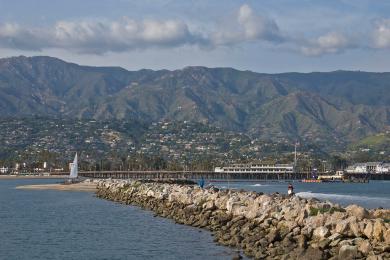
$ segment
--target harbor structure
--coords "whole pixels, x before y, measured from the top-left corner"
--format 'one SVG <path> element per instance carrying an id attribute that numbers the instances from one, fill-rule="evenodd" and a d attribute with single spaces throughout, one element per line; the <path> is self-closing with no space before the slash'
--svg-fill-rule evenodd
<path id="1" fill-rule="evenodd" d="M 229 166 L 221 167 L 215 167 L 214 172 L 221 173 L 241 173 L 262 174 L 276 174 L 274 175 L 281 174 L 290 174 L 294 173 L 294 165 L 288 164 L 275 164 L 255 163 L 250 163 L 246 164 L 234 164 Z"/>
<path id="2" fill-rule="evenodd" d="M 370 173 L 375 174 L 385 174 L 390 173 L 390 163 L 376 162 L 368 162 L 364 163 L 356 163 L 346 168 L 345 171 L 346 173 L 359 174 L 359 173 L 364 174 Z"/>

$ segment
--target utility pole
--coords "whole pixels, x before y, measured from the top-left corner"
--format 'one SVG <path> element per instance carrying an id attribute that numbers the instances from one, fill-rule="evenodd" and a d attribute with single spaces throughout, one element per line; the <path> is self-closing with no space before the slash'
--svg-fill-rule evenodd
<path id="1" fill-rule="evenodd" d="M 297 140 L 295 143 L 294 158 L 294 171 L 296 174 L 297 160 Z"/>

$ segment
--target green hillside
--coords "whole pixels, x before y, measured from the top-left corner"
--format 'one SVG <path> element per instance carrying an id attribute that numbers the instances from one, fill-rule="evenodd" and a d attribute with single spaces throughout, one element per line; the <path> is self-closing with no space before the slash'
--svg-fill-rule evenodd
<path id="1" fill-rule="evenodd" d="M 156 71 L 150 70 L 130 71 L 113 67 L 93 67 L 81 66 L 50 57 L 21 57 L 0 59 L 0 101 L 1 117 L 24 117 L 33 116 L 104 120 L 116 119 L 137 120 L 149 123 L 163 120 L 178 121 L 190 120 L 205 123 L 231 131 L 244 132 L 261 139 L 287 138 L 291 140 L 299 139 L 321 144 L 339 147 L 383 131 L 390 125 L 390 73 L 376 73 L 341 71 L 322 73 L 299 73 L 265 74 L 226 68 L 187 67 L 183 69 L 171 71 L 165 70 Z"/>
<path id="2" fill-rule="evenodd" d="M 351 148 L 358 149 L 364 149 L 366 148 L 376 150 L 389 150 L 390 148 L 390 132 L 385 132 L 387 133 L 382 133 L 366 137 L 359 141 L 351 145 Z"/>

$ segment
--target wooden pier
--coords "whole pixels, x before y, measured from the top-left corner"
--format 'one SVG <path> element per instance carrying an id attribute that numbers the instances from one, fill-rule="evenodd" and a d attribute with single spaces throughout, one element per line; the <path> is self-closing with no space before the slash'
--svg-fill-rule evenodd
<path id="1" fill-rule="evenodd" d="M 152 171 L 79 171 L 79 176 L 87 178 L 102 179 L 106 178 L 119 179 L 190 179 L 194 180 L 202 178 L 209 180 L 226 180 L 247 181 L 254 180 L 264 181 L 271 180 L 269 181 L 288 180 L 295 180 L 312 179 L 311 172 L 287 173 L 230 173 L 207 171 L 180 171 L 154 170 Z M 390 180 L 390 173 L 383 173 L 379 174 L 373 173 L 368 174 L 356 173 L 344 173 L 344 181 L 349 182 L 366 182 L 370 180 Z M 50 172 L 42 176 L 65 176 L 69 175 L 69 172 Z M 317 176 L 323 175 L 326 173 L 318 173 Z"/>
<path id="2" fill-rule="evenodd" d="M 79 171 L 79 176 L 90 178 L 102 178 L 125 179 L 198 179 L 202 178 L 210 180 L 265 180 L 263 181 L 272 180 L 298 180 L 310 177 L 310 173 L 283 173 L 279 174 L 271 173 L 264 174 L 248 173 L 228 173 L 209 171 Z"/>

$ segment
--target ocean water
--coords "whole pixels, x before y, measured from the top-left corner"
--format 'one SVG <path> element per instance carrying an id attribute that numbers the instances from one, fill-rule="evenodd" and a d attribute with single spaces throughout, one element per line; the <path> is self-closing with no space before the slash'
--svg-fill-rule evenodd
<path id="1" fill-rule="evenodd" d="M 32 190 L 16 190 L 15 186 L 31 184 L 54 183 L 59 180 L 0 180 L 0 259 L 231 259 L 235 253 L 233 249 L 216 245 L 210 233 L 196 228 L 176 224 L 171 220 L 158 217 L 153 217 L 153 213 L 136 207 L 124 205 L 96 198 L 93 193 L 79 192 Z M 341 183 L 307 183 L 293 182 L 296 194 L 303 197 L 314 197 L 324 200 L 328 200 L 345 205 L 355 203 L 368 208 L 375 208 L 379 207 L 390 208 L 390 181 L 372 181 L 367 184 Z M 251 190 L 267 193 L 277 192 L 282 193 L 287 193 L 287 182 L 257 182 L 212 182 L 217 187 Z"/>
<path id="2" fill-rule="evenodd" d="M 312 197 L 337 203 L 344 206 L 351 204 L 357 204 L 367 208 L 377 208 L 381 207 L 386 208 L 390 208 L 390 181 L 371 181 L 368 183 L 303 183 L 295 181 L 296 182 L 290 182 L 293 184 L 296 195 L 301 197 L 308 198 Z M 260 182 L 252 181 L 244 182 L 212 182 L 212 184 L 218 187 L 227 188 L 250 190 L 258 192 L 270 193 L 277 192 L 287 194 L 287 190 L 288 182 Z"/>
<path id="3" fill-rule="evenodd" d="M 0 259 L 163 259 L 231 259 L 235 252 L 233 249 L 216 245 L 210 233 L 196 228 L 176 224 L 171 220 L 153 216 L 152 212 L 96 198 L 93 193 L 79 192 L 32 190 L 16 190 L 15 187 L 19 185 L 50 183 L 59 182 L 56 180 L 0 180 Z"/>

